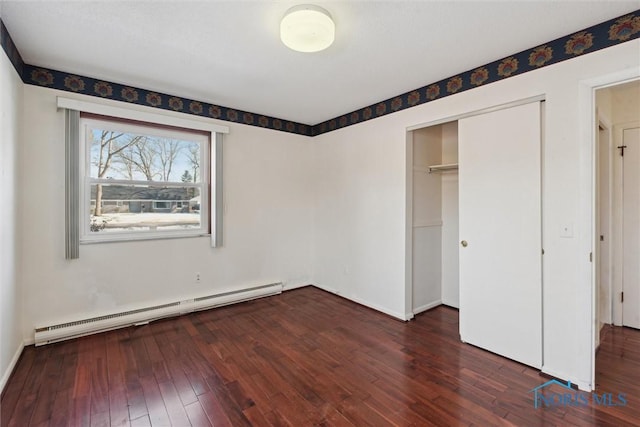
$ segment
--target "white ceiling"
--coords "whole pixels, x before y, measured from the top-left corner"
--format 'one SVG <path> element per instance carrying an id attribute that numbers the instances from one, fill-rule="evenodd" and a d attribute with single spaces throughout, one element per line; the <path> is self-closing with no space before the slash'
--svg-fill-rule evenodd
<path id="1" fill-rule="evenodd" d="M 336 42 L 327 50 L 312 54 L 297 53 L 286 48 L 279 40 L 279 20 L 290 6 L 312 1 L 83 1 L 2 1 L 0 15 L 26 63 L 166 93 L 308 124 L 315 124 L 563 36 L 640 8 L 639 1 L 313 1 L 331 12 L 336 24 Z"/>

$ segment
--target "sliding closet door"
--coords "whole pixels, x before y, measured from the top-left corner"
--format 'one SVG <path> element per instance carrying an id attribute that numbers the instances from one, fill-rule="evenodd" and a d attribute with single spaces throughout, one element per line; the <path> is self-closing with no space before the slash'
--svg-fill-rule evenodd
<path id="1" fill-rule="evenodd" d="M 540 103 L 536 102 L 459 120 L 459 212 L 460 260 L 460 334 L 463 341 L 537 368 L 542 365 L 541 238 L 541 138 Z"/>

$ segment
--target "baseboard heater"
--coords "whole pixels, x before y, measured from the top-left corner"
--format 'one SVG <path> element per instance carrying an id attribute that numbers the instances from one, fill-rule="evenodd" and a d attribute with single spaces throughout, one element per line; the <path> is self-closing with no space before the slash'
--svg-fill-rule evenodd
<path id="1" fill-rule="evenodd" d="M 121 312 L 42 327 L 35 329 L 35 345 L 38 346 L 101 332 L 134 325 L 147 323 L 156 320 L 241 302 L 282 293 L 283 286 L 281 282 L 278 282 L 229 292 L 209 295 Z"/>

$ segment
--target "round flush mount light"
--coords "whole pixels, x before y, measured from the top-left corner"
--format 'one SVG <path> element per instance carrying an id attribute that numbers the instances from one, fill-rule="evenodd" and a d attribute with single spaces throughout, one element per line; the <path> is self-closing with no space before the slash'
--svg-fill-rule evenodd
<path id="1" fill-rule="evenodd" d="M 335 36 L 335 25 L 328 11 L 320 7 L 313 5 L 299 5 L 291 8 L 287 11 L 282 19 L 280 26 L 280 36 L 283 43 L 288 47 L 293 50 L 301 52 L 317 52 L 325 49 L 333 43 Z"/>

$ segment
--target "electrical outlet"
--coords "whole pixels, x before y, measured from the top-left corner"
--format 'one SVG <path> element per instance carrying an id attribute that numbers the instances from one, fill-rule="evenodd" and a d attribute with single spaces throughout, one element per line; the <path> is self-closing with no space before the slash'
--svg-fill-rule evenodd
<path id="1" fill-rule="evenodd" d="M 196 272 L 195 275 L 195 281 L 196 283 L 200 283 L 201 281 L 201 274 L 198 272 Z"/>

